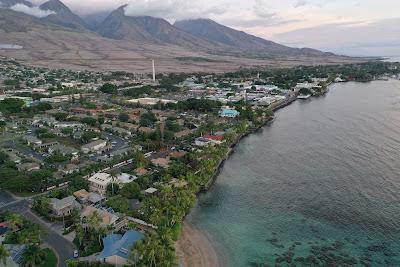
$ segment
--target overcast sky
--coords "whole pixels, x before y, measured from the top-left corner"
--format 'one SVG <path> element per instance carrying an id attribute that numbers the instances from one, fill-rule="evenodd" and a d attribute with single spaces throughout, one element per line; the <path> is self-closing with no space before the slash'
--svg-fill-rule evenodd
<path id="1" fill-rule="evenodd" d="M 305 47 L 311 47 L 339 53 L 357 55 L 400 55 L 400 0 L 395 0 L 61 0 L 75 12 L 83 16 L 96 12 L 101 12 L 110 10 L 127 3 L 126 14 L 131 15 L 148 15 L 165 18 L 172 22 L 179 19 L 196 18 L 211 18 L 223 24 L 275 41 L 294 46 Z M 36 3 L 43 2 L 42 0 L 31 0 Z"/>

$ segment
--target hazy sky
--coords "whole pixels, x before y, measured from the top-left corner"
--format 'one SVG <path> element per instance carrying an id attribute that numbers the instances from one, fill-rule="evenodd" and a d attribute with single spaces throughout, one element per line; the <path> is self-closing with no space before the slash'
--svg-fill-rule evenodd
<path id="1" fill-rule="evenodd" d="M 347 54 L 372 55 L 400 55 L 400 0 L 61 0 L 74 11 L 84 16 L 91 13 L 110 10 L 126 3 L 130 4 L 125 12 L 130 15 L 148 15 L 162 17 L 172 22 L 179 19 L 205 17 L 213 19 L 223 24 L 269 39 L 293 46 L 305 46 Z M 41 0 L 33 0 L 33 2 L 44 2 Z"/>

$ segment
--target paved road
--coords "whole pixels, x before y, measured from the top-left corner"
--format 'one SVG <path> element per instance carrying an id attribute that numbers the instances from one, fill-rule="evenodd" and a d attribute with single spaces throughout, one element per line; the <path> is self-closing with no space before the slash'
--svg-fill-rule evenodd
<path id="1" fill-rule="evenodd" d="M 19 214 L 23 216 L 24 218 L 29 220 L 40 225 L 45 229 L 46 233 L 42 238 L 44 242 L 54 249 L 58 256 L 59 262 L 58 267 L 65 267 L 65 261 L 69 259 L 73 258 L 73 252 L 75 248 L 73 244 L 56 231 L 56 227 L 50 223 L 46 222 L 42 219 L 37 216 L 30 211 L 29 206 L 28 199 L 16 200 L 9 196 L 4 192 L 0 192 L 0 200 L 4 200 L 3 201 L 8 198 L 9 202 L 5 204 L 7 209 Z"/>

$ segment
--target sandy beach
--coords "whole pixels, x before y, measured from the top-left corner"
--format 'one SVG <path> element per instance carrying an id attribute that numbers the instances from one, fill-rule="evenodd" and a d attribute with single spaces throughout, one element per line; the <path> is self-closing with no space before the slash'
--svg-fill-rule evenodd
<path id="1" fill-rule="evenodd" d="M 184 222 L 180 240 L 175 244 L 176 252 L 179 259 L 179 263 L 184 267 L 223 267 L 216 252 L 213 246 L 207 237 L 194 227 L 188 223 Z"/>

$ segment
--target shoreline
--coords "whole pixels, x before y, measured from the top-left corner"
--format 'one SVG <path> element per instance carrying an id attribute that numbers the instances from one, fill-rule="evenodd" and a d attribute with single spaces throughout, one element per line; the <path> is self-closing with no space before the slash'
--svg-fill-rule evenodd
<path id="1" fill-rule="evenodd" d="M 176 256 L 177 254 L 180 266 L 187 267 L 222 267 L 227 265 L 223 263 L 222 257 L 219 257 L 216 249 L 211 242 L 207 236 L 195 227 L 186 221 L 184 221 L 180 238 L 175 244 Z"/>
<path id="2" fill-rule="evenodd" d="M 208 237 L 185 219 L 182 226 L 181 236 L 175 244 L 176 256 L 177 254 L 180 266 L 187 267 L 223 267 L 227 265 L 223 258 L 224 257 L 219 257 L 217 250 Z M 238 138 L 230 147 L 225 157 L 220 161 L 215 170 L 215 171 L 208 181 L 201 189 L 198 194 L 206 193 L 213 185 L 220 172 L 223 167 L 225 162 L 234 152 L 236 147 L 244 138 L 257 131 L 274 121 L 275 117 L 273 116 L 265 120 L 264 123 L 257 127 L 252 128 Z M 291 104 L 297 100 L 297 96 L 285 101 L 273 108 L 274 112 Z"/>
<path id="3" fill-rule="evenodd" d="M 207 183 L 203 186 L 202 187 L 198 193 L 199 194 L 206 193 L 211 188 L 219 174 L 226 160 L 235 152 L 235 148 L 243 139 L 252 134 L 258 131 L 270 123 L 274 121 L 275 117 L 276 116 L 271 116 L 266 119 L 262 124 L 256 127 L 249 128 L 248 131 L 243 134 L 236 139 L 230 146 L 228 151 L 225 156 L 221 159 L 216 168 L 214 172 L 210 177 Z M 272 109 L 273 113 L 285 107 L 290 105 L 297 100 L 297 95 L 294 96 L 280 103 L 274 107 Z"/>
<path id="4" fill-rule="evenodd" d="M 182 230 L 180 238 L 175 244 L 176 253 L 178 257 L 180 266 L 187 267 L 201 267 L 205 266 L 214 267 L 223 267 L 228 265 L 224 262 L 223 257 L 219 257 L 217 250 L 208 237 L 204 233 L 197 229 L 185 219 L 182 226 Z M 215 171 L 208 181 L 201 189 L 198 193 L 199 194 L 207 193 L 210 188 L 212 187 L 223 167 L 226 160 L 235 152 L 235 148 L 243 139 L 251 134 L 256 132 L 275 120 L 275 116 L 273 116 L 264 121 L 262 125 L 252 128 L 235 140 L 230 147 L 225 157 L 220 161 L 215 170 Z M 273 107 L 273 111 L 275 112 L 290 105 L 297 100 L 297 96 L 296 96 Z M 336 83 L 330 83 L 323 94 L 314 97 L 320 97 L 326 95 L 329 91 L 330 87 Z"/>

